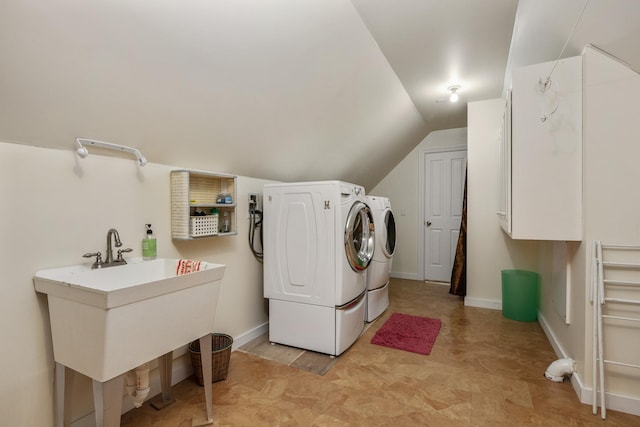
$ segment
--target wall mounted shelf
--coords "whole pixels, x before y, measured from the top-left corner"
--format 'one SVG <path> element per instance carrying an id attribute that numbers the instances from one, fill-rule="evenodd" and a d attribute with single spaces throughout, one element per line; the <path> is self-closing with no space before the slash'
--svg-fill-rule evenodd
<path id="1" fill-rule="evenodd" d="M 237 176 L 231 175 L 188 170 L 176 170 L 171 172 L 171 218 L 172 238 L 179 240 L 190 240 L 208 237 L 232 235 L 237 234 Z M 221 203 L 221 197 L 225 198 Z"/>

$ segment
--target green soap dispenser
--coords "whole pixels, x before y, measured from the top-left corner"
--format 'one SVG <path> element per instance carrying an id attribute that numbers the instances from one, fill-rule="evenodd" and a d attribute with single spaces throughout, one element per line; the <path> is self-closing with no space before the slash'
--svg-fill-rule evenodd
<path id="1" fill-rule="evenodd" d="M 157 254 L 157 248 L 156 239 L 151 228 L 151 224 L 146 224 L 146 229 L 147 227 L 146 234 L 142 241 L 142 251 L 144 260 L 152 260 L 156 258 Z"/>

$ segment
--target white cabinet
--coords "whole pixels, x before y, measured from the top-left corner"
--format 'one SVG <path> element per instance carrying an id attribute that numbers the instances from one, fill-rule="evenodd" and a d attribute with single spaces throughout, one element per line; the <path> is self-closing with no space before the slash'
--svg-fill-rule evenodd
<path id="1" fill-rule="evenodd" d="M 171 217 L 172 239 L 186 239 L 186 240 L 219 235 L 237 235 L 237 216 L 236 212 L 237 190 L 237 177 L 233 175 L 220 174 L 188 170 L 176 170 L 171 172 Z"/>
<path id="2" fill-rule="evenodd" d="M 511 127 L 511 90 L 507 95 L 502 120 L 502 125 L 500 131 L 500 171 L 499 178 L 500 182 L 498 200 L 498 214 L 499 222 L 503 230 L 511 235 L 511 221 L 512 217 L 511 212 Z"/>
<path id="3" fill-rule="evenodd" d="M 524 67 L 513 71 L 511 98 L 507 100 L 503 123 L 501 156 L 502 162 L 500 200 L 498 211 L 501 227 L 514 239 L 577 241 L 582 239 L 582 57 L 574 57 L 561 60 L 556 64 L 552 62 Z M 550 73 L 551 79 L 545 84 Z"/>

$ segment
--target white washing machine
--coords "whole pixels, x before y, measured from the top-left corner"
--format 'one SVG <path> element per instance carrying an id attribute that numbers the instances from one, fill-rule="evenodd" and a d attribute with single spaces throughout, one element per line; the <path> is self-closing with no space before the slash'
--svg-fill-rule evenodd
<path id="1" fill-rule="evenodd" d="M 269 340 L 273 342 L 337 356 L 355 342 L 364 329 L 366 306 L 366 281 L 365 272 L 373 256 L 375 242 L 372 212 L 366 204 L 363 187 L 339 181 L 309 182 L 265 185 L 263 197 L 264 269 L 264 297 L 269 299 Z"/>
<path id="2" fill-rule="evenodd" d="M 389 305 L 389 294 L 388 290 L 393 254 L 395 250 L 396 240 L 396 234 L 395 221 L 389 198 L 374 196 L 366 196 L 366 201 L 372 212 L 375 228 L 375 250 L 373 258 L 366 273 L 367 277 L 367 304 L 366 321 L 371 322 L 381 315 Z"/>

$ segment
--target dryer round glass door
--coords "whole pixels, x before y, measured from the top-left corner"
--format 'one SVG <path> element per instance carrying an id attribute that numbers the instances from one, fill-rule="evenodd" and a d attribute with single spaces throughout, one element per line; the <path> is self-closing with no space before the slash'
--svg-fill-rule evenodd
<path id="1" fill-rule="evenodd" d="M 365 203 L 357 202 L 351 208 L 347 218 L 345 232 L 345 250 L 348 261 L 352 269 L 357 272 L 365 270 L 368 266 L 373 256 L 375 246 L 373 217 L 370 209 Z"/>
<path id="2" fill-rule="evenodd" d="M 394 253 L 395 249 L 396 241 L 396 230 L 394 216 L 391 210 L 387 210 L 385 215 L 384 224 L 386 231 L 386 240 L 383 246 L 383 252 L 387 258 L 391 258 Z"/>

